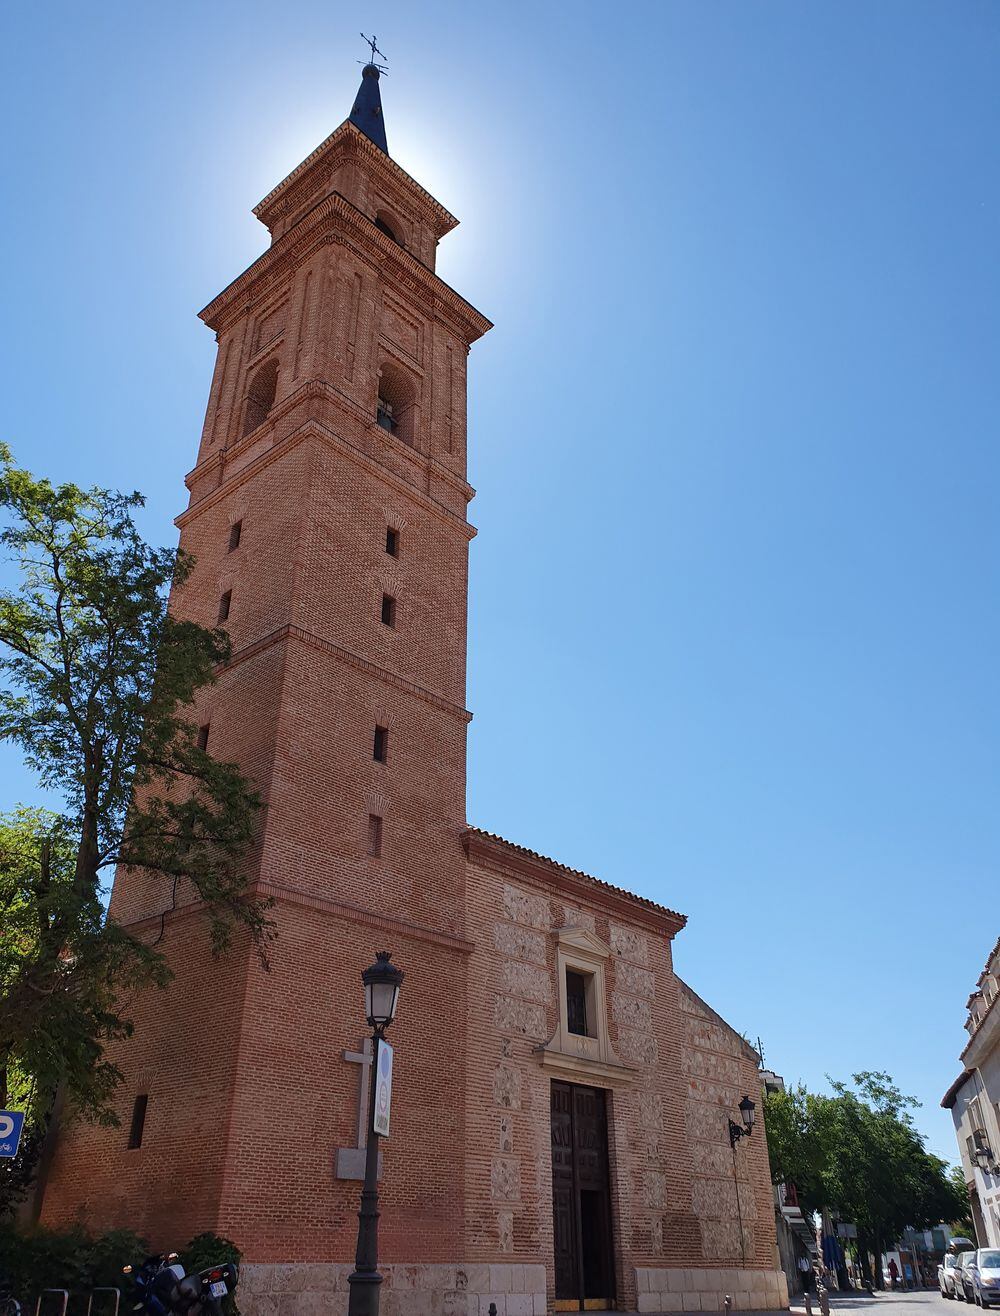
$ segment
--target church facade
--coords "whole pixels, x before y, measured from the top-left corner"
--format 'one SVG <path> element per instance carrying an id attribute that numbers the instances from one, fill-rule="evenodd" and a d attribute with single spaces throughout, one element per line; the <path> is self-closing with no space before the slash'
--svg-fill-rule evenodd
<path id="1" fill-rule="evenodd" d="M 756 1053 L 672 972 L 671 947 L 684 916 L 467 824 L 465 813 L 468 509 L 466 393 L 468 350 L 491 324 L 434 273 L 437 243 L 458 222 L 388 155 L 376 66 L 366 66 L 352 115 L 255 208 L 272 245 L 201 313 L 218 340 L 217 364 L 179 536 L 197 564 L 171 600 L 176 614 L 229 629 L 233 656 L 193 711 L 210 752 L 239 763 L 266 800 L 252 863 L 252 889 L 271 899 L 277 932 L 268 972 L 248 946 L 213 961 L 198 906 L 182 899 L 161 925 L 173 983 L 136 1001 L 134 1037 L 114 1050 L 126 1079 L 119 1092 L 120 1129 L 70 1125 L 54 1151 L 42 1223 L 132 1227 L 163 1249 L 210 1229 L 233 1239 L 245 1253 L 239 1303 L 246 1316 L 309 1316 L 346 1310 L 364 1152 L 360 1097 L 369 1070 L 359 973 L 385 944 L 406 975 L 396 1023 L 392 1137 L 382 1144 L 380 1258 L 384 1315 L 536 1316 L 552 1310 L 687 1311 L 788 1306 L 776 1253 L 772 1194 L 762 1121 L 732 1148 L 727 1125 L 745 1093 L 761 1105 Z M 159 882 L 131 875 L 117 879 L 110 909 L 120 922 L 158 934 L 168 897 Z"/>

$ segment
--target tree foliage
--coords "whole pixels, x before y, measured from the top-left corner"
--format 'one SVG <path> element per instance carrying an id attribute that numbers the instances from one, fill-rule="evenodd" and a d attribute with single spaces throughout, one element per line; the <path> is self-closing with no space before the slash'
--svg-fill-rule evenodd
<path id="1" fill-rule="evenodd" d="M 823 1125 L 829 1099 L 808 1092 L 802 1085 L 782 1092 L 767 1092 L 765 1096 L 765 1118 L 767 1142 L 773 1181 L 777 1183 L 791 1183 L 795 1185 L 801 1207 L 808 1212 L 820 1210 L 825 1204 L 826 1192 L 824 1177 L 827 1164 L 828 1139 Z"/>
<path id="2" fill-rule="evenodd" d="M 97 889 L 78 894 L 75 884 L 77 849 L 66 820 L 50 811 L 22 809 L 0 817 L 0 1014 L 6 1064 L 0 1074 L 0 1106 L 12 1097 L 39 1118 L 59 1082 L 66 1081 L 70 1102 L 85 1113 L 106 1120 L 106 1102 L 122 1076 L 103 1054 L 103 1043 L 131 1031 L 116 1002 L 149 982 L 165 983 L 166 967 L 154 951 L 106 918 Z"/>
<path id="3" fill-rule="evenodd" d="M 169 977 L 155 945 L 133 935 L 103 913 L 107 886 L 113 869 L 165 876 L 163 912 L 185 896 L 203 901 L 216 954 L 224 950 L 238 927 L 264 952 L 271 930 L 264 904 L 247 897 L 245 856 L 253 839 L 259 800 L 236 766 L 215 759 L 199 744 L 190 705 L 231 652 L 227 634 L 173 616 L 167 608 L 169 587 L 187 577 L 193 562 L 182 553 L 147 546 L 133 521 L 142 496 L 49 482 L 15 466 L 9 450 L 0 445 L 0 504 L 8 512 L 0 540 L 15 568 L 16 586 L 0 593 L 0 737 L 19 745 L 41 786 L 65 802 L 61 814 L 19 809 L 0 820 L 0 1084 L 46 1109 L 57 1082 L 64 1081 L 71 1106 L 95 1118 L 112 1119 L 107 1100 L 121 1076 L 104 1055 L 104 1042 L 128 1034 L 127 1002 L 131 991 Z"/>
<path id="4" fill-rule="evenodd" d="M 957 1234 L 975 1238 L 975 1232 L 968 1186 L 964 1170 L 961 1165 L 956 1165 L 949 1171 L 949 1178 L 955 1191 L 957 1199 L 960 1199 L 963 1205 L 963 1213 L 953 1220 Z"/>
<path id="5" fill-rule="evenodd" d="M 828 1208 L 836 1217 L 856 1223 L 860 1242 L 876 1254 L 897 1239 L 908 1225 L 920 1228 L 961 1218 L 968 1211 L 964 1184 L 960 1194 L 944 1161 L 928 1152 L 909 1115 L 916 1101 L 902 1094 L 885 1072 L 862 1072 L 854 1075 L 852 1085 L 832 1081 L 833 1095 L 813 1094 L 801 1086 L 784 1093 L 768 1093 L 765 1102 L 767 1137 L 774 1182 L 795 1182 L 803 1207 L 810 1211 Z"/>

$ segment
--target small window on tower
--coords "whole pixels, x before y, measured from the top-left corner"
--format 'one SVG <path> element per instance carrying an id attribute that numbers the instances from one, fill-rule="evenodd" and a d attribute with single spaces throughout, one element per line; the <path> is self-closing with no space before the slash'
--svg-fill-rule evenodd
<path id="1" fill-rule="evenodd" d="M 369 816 L 368 841 L 368 855 L 374 857 L 379 857 L 382 852 L 382 817 L 373 814 Z"/>
<path id="2" fill-rule="evenodd" d="M 240 546 L 242 527 L 242 519 L 231 524 L 228 551 L 232 552 Z"/>
<path id="3" fill-rule="evenodd" d="M 399 532 L 395 529 L 391 528 L 387 528 L 386 533 L 386 553 L 394 557 L 398 557 L 399 549 Z"/>
<path id="4" fill-rule="evenodd" d="M 218 621 L 222 622 L 228 619 L 230 614 L 232 591 L 230 590 L 224 593 L 219 600 Z"/>
<path id="5" fill-rule="evenodd" d="M 392 403 L 379 394 L 377 405 L 376 419 L 379 426 L 390 433 L 395 433 L 398 427 L 398 423 L 395 417 Z"/>
<path id="6" fill-rule="evenodd" d="M 376 726 L 374 734 L 373 757 L 375 761 L 382 763 L 387 762 L 388 731 L 386 727 Z"/>
<path id="7" fill-rule="evenodd" d="M 396 600 L 387 594 L 383 594 L 382 598 L 381 613 L 381 620 L 383 624 L 390 628 L 394 628 L 396 623 Z"/>
<path id="8" fill-rule="evenodd" d="M 207 751 L 210 729 L 210 724 L 205 724 L 199 727 L 197 738 L 197 745 L 199 750 L 203 751 Z"/>
<path id="9" fill-rule="evenodd" d="M 140 1094 L 135 1097 L 128 1143 L 128 1149 L 137 1149 L 141 1147 L 148 1102 L 148 1094 Z"/>

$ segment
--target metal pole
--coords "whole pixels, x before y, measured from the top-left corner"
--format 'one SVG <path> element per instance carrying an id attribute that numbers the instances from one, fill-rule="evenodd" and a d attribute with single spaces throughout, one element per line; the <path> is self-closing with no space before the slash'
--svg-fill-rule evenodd
<path id="1" fill-rule="evenodd" d="M 377 1268 L 378 1232 L 378 1180 L 379 1136 L 374 1130 L 376 1098 L 378 1042 L 383 1033 L 376 1027 L 373 1034 L 373 1053 L 369 1085 L 369 1103 L 364 1184 L 362 1188 L 355 1270 L 349 1276 L 349 1316 L 378 1316 L 382 1277 Z"/>
<path id="2" fill-rule="evenodd" d="M 736 1150 L 736 1140 L 731 1137 L 733 1166 L 734 1174 L 734 1186 L 736 1194 L 736 1201 L 738 1212 L 738 1217 L 740 1234 L 741 1254 L 744 1267 L 746 1266 L 745 1239 L 743 1226 L 741 1205 L 739 1193 L 739 1183 L 737 1171 Z M 731 1128 L 734 1127 L 730 1120 Z"/>

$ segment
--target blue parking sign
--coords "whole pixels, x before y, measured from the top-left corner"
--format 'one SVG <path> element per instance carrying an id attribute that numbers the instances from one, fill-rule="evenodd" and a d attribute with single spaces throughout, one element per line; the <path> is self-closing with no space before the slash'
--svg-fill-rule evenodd
<path id="1" fill-rule="evenodd" d="M 11 1158 L 16 1156 L 21 1136 L 24 1120 L 24 1112 L 0 1111 L 0 1158 Z"/>

